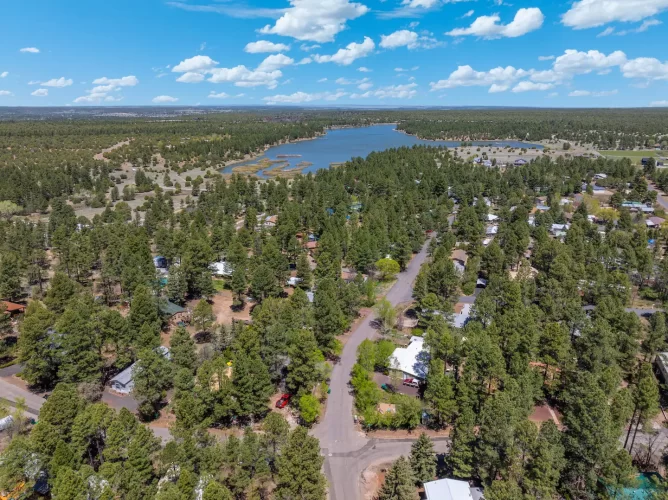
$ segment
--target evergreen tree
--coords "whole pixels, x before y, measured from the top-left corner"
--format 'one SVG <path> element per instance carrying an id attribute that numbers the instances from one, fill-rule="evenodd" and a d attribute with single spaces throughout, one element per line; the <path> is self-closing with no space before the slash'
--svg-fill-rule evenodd
<path id="1" fill-rule="evenodd" d="M 305 253 L 301 253 L 298 258 L 296 265 L 296 277 L 302 281 L 298 283 L 298 287 L 307 290 L 311 288 L 312 282 L 312 273 L 307 255 Z"/>
<path id="2" fill-rule="evenodd" d="M 300 330 L 295 334 L 294 339 L 289 351 L 290 358 L 290 362 L 286 379 L 286 387 L 294 394 L 310 393 L 315 385 L 322 380 L 321 364 L 324 363 L 324 357 L 318 348 L 317 343 L 313 334 L 310 330 Z"/>
<path id="3" fill-rule="evenodd" d="M 415 486 L 415 478 L 408 460 L 402 456 L 396 461 L 388 471 L 385 477 L 385 481 L 378 495 L 378 500 L 416 500 L 418 496 Z"/>
<path id="4" fill-rule="evenodd" d="M 0 259 L 0 297 L 9 300 L 18 300 L 22 294 L 22 289 L 23 269 L 19 257 L 13 252 L 6 252 Z"/>
<path id="5" fill-rule="evenodd" d="M 145 349 L 139 353 L 139 358 L 134 366 L 133 373 L 134 388 L 133 393 L 139 403 L 139 412 L 143 419 L 151 419 L 155 416 L 164 398 L 166 390 L 171 386 L 172 378 L 172 369 L 169 362 L 162 353 L 152 349 Z"/>
<path id="6" fill-rule="evenodd" d="M 174 265 L 169 268 L 169 279 L 167 289 L 167 296 L 170 301 L 179 305 L 184 305 L 186 300 L 188 289 L 187 279 L 183 267 Z"/>
<path id="7" fill-rule="evenodd" d="M 432 410 L 431 415 L 435 426 L 443 427 L 449 423 L 457 408 L 453 387 L 452 377 L 445 374 L 445 366 L 443 361 L 436 359 L 431 362 L 430 369 L 427 376 L 427 386 L 424 396 L 425 400 L 429 405 Z"/>
<path id="8" fill-rule="evenodd" d="M 216 481 L 210 481 L 207 485 L 203 492 L 202 500 L 233 500 L 233 497 L 229 490 Z"/>
<path id="9" fill-rule="evenodd" d="M 54 322 L 54 316 L 40 302 L 33 301 L 27 307 L 24 319 L 20 326 L 20 335 L 18 340 L 19 360 L 23 364 L 22 377 L 28 384 L 43 387 L 49 386 L 56 380 L 57 368 L 57 360 L 53 355 L 49 331 Z"/>
<path id="10" fill-rule="evenodd" d="M 432 481 L 436 476 L 436 472 L 437 460 L 432 441 L 425 433 L 421 433 L 417 441 L 414 442 L 411 448 L 411 453 L 409 457 L 410 464 L 417 482 L 422 483 Z"/>
<path id="11" fill-rule="evenodd" d="M 170 347 L 171 361 L 177 370 L 184 368 L 194 373 L 197 360 L 196 346 L 194 341 L 184 327 L 178 326 L 171 339 Z"/>
<path id="12" fill-rule="evenodd" d="M 86 482 L 79 472 L 67 467 L 61 467 L 58 471 L 57 475 L 53 484 L 52 494 L 54 499 L 81 500 L 87 500 L 88 497 L 87 492 Z"/>
<path id="13" fill-rule="evenodd" d="M 269 373 L 259 354 L 259 348 L 257 336 L 251 329 L 245 329 L 236 341 L 233 369 L 233 383 L 235 396 L 239 405 L 240 416 L 249 417 L 253 415 L 260 415 L 268 412 L 268 401 L 274 389 Z"/>
<path id="14" fill-rule="evenodd" d="M 452 446 L 447 458 L 447 461 L 453 475 L 458 478 L 467 479 L 473 476 L 473 464 L 475 455 L 474 450 L 476 438 L 474 430 L 475 416 L 470 407 L 463 407 L 455 422 L 452 434 Z"/>
<path id="15" fill-rule="evenodd" d="M 277 460 L 277 467 L 278 471 L 276 479 L 277 486 L 275 492 L 276 498 L 282 500 L 298 498 L 305 500 L 323 500 L 326 496 L 326 481 L 321 471 L 324 459 L 320 454 L 320 448 L 318 440 L 308 435 L 308 431 L 303 427 L 297 427 L 290 435 L 286 444 Z"/>
<path id="16" fill-rule="evenodd" d="M 159 336 L 160 326 L 160 320 L 158 306 L 156 299 L 151 293 L 150 289 L 144 285 L 139 285 L 134 291 L 131 304 L 130 311 L 128 318 L 130 327 L 132 331 L 138 333 L 142 328 L 145 324 L 155 336 Z"/>
<path id="17" fill-rule="evenodd" d="M 262 428 L 264 432 L 263 439 L 268 452 L 270 463 L 274 469 L 275 460 L 283 446 L 287 443 L 289 432 L 289 425 L 283 416 L 275 412 L 270 412 L 262 423 Z"/>
<path id="18" fill-rule="evenodd" d="M 328 279 L 324 279 L 318 283 L 318 287 L 315 293 L 314 304 L 315 328 L 316 339 L 320 348 L 324 350 L 331 349 L 333 345 L 334 337 L 342 331 L 345 324 L 345 317 L 338 302 L 334 282 Z"/>
<path id="19" fill-rule="evenodd" d="M 64 311 L 67 304 L 72 297 L 75 296 L 79 289 L 79 285 L 62 272 L 56 272 L 52 278 L 50 287 L 47 292 L 44 302 L 47 307 L 55 313 L 60 314 Z"/>
<path id="20" fill-rule="evenodd" d="M 200 332 L 209 330 L 216 318 L 213 312 L 212 305 L 208 301 L 201 299 L 193 310 L 192 319 Z"/>

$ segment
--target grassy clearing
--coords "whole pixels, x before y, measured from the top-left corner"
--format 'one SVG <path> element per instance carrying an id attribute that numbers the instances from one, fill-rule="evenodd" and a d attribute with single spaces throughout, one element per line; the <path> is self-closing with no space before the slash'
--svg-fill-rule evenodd
<path id="1" fill-rule="evenodd" d="M 639 163 L 643 157 L 657 157 L 656 151 L 652 150 L 638 151 L 631 151 L 609 150 L 599 150 L 598 152 L 602 155 L 607 157 L 616 158 L 628 158 L 635 163 Z"/>

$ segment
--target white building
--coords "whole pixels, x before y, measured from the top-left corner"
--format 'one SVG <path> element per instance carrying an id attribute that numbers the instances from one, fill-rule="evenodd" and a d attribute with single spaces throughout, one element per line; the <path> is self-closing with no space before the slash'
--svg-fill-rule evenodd
<path id="1" fill-rule="evenodd" d="M 219 276 L 228 277 L 232 276 L 233 272 L 233 266 L 229 263 L 225 261 L 220 261 L 212 264 L 211 267 L 215 275 Z"/>
<path id="2" fill-rule="evenodd" d="M 424 345 L 424 340 L 422 337 L 412 336 L 408 346 L 404 348 L 396 348 L 390 359 L 390 368 L 401 372 L 404 380 L 410 378 L 424 380 L 427 374 L 430 357 Z"/>
<path id="3" fill-rule="evenodd" d="M 424 483 L 425 493 L 427 500 L 479 500 L 483 499 L 482 492 L 479 488 L 470 488 L 469 482 L 451 479 L 442 479 L 440 480 Z"/>

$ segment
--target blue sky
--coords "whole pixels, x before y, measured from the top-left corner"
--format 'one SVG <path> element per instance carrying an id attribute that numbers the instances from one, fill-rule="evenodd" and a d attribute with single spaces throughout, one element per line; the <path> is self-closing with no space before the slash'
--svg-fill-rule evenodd
<path id="1" fill-rule="evenodd" d="M 129 105 L 173 104 L 178 105 L 263 105 L 508 106 L 581 107 L 668 106 L 668 63 L 665 51 L 668 22 L 668 0 L 300 0 L 248 1 L 224 0 L 115 0 L 107 2 L 84 1 L 21 0 L 3 5 L 3 28 L 0 32 L 0 106 Z"/>

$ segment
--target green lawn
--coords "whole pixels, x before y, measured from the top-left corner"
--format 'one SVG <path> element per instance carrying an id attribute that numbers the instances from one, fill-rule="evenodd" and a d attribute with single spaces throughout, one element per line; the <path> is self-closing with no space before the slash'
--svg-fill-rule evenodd
<path id="1" fill-rule="evenodd" d="M 598 152 L 602 155 L 607 157 L 622 158 L 628 158 L 637 163 L 644 157 L 657 157 L 657 152 L 653 150 L 639 151 L 631 151 L 609 150 L 599 150 Z"/>

